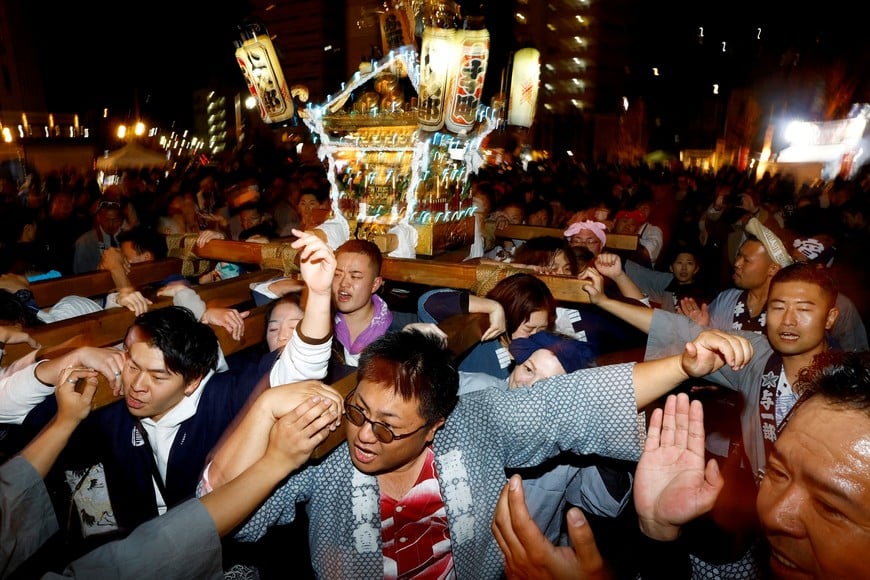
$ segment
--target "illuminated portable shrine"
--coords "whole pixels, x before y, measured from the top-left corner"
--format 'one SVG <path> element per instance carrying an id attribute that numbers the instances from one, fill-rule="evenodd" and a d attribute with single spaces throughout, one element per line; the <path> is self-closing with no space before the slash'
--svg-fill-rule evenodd
<path id="1" fill-rule="evenodd" d="M 405 97 L 410 88 L 416 95 L 419 84 L 419 64 L 416 50 L 409 46 L 391 52 L 381 61 L 373 63 L 369 72 L 357 72 L 339 94 L 320 106 L 309 106 L 303 119 L 318 141 L 320 158 L 326 162 L 331 190 L 333 219 L 347 220 L 349 236 L 371 239 L 390 233 L 412 239 L 417 254 L 432 255 L 443 250 L 471 243 L 474 235 L 473 209 L 469 192 L 469 174 L 477 172 L 483 160 L 480 154 L 480 142 L 494 127 L 496 121 L 487 107 L 478 107 L 473 131 L 458 135 L 446 130 L 424 131 L 418 123 L 417 96 Z"/>
<path id="2" fill-rule="evenodd" d="M 451 23 L 421 15 L 419 5 L 415 14 L 407 4 L 407 10 L 393 10 L 381 24 L 386 57 L 363 65 L 339 91 L 320 105 L 308 104 L 300 116 L 314 137 L 331 186 L 332 224 L 346 227 L 347 237 L 371 239 L 395 257 L 414 257 L 418 254 L 429 255 L 473 242 L 475 226 L 468 179 L 484 163 L 480 151 L 482 139 L 497 126 L 498 112 L 480 104 L 489 51 L 489 33 L 481 26 L 458 28 L 459 12 Z M 419 53 L 409 24 L 419 17 L 424 21 Z M 442 8 L 446 3 L 430 3 L 424 9 Z M 394 26 L 385 25 L 392 16 Z M 392 245 L 387 234 L 394 234 Z"/>
<path id="3" fill-rule="evenodd" d="M 530 47 L 514 53 L 510 84 L 510 101 L 506 101 L 503 74 L 501 92 L 493 100 L 493 108 L 482 105 L 481 99 L 489 57 L 490 36 L 481 14 L 462 16 L 455 0 L 385 0 L 378 11 L 384 59 L 363 64 L 336 96 L 298 112 L 294 98 L 307 102 L 308 90 L 300 85 L 288 88 L 264 24 L 255 23 L 241 27 L 242 41 L 237 44 L 236 57 L 252 96 L 259 102 L 261 118 L 267 123 L 300 117 L 315 139 L 320 160 L 327 163 L 332 215 L 322 227 L 333 245 L 355 236 L 374 240 L 393 257 L 414 257 L 417 253 L 429 255 L 473 241 L 470 257 L 480 256 L 482 241 L 469 193 L 469 178 L 484 162 L 480 146 L 489 132 L 506 123 L 503 114 L 507 102 L 507 125 L 530 128 L 535 114 L 540 72 L 540 52 Z M 396 240 L 383 239 L 388 232 Z"/>

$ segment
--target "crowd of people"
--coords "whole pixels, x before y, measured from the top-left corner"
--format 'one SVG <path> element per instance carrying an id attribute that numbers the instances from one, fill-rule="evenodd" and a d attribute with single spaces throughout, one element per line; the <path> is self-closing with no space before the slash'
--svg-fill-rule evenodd
<path id="1" fill-rule="evenodd" d="M 870 170 L 825 182 L 798 185 L 784 175 L 749 177 L 729 167 L 712 174 L 681 168 L 544 162 L 527 168 L 484 167 L 471 178 L 469 197 L 487 228 L 481 262 L 500 262 L 518 270 L 470 289 L 432 288 L 402 309 L 383 292 L 382 252 L 369 240 L 351 239 L 333 247 L 316 229 L 330 211 L 328 179 L 320 165 L 259 164 L 245 156 L 231 166 L 193 168 L 180 174 L 133 170 L 103 192 L 91 178 L 73 172 L 46 176 L 22 192 L 4 191 L 0 271 L 0 345 L 35 342 L 27 330 L 65 317 L 119 306 L 136 314 L 122 344 L 109 348 L 79 347 L 49 358 L 24 358 L 0 368 L 0 421 L 17 435 L 0 440 L 0 577 L 69 576 L 278 577 L 273 550 L 290 543 L 300 571 L 316 577 L 455 578 L 671 578 L 862 577 L 861 548 L 867 546 L 870 373 L 867 330 L 870 304 L 861 257 L 870 247 Z M 298 251 L 300 275 L 252 284 L 251 301 L 270 306 L 262 345 L 225 357 L 211 325 L 225 326 L 237 340 L 244 331 L 245 311 L 207 308 L 196 289 L 228 273 L 164 281 L 159 288 L 134 288 L 127 277 L 131 264 L 165 258 L 165 235 L 196 234 L 201 245 L 212 239 L 287 241 Z M 99 269 L 110 270 L 117 291 L 104 297 L 75 297 L 50 309 L 36 308 L 28 284 Z M 486 314 L 480 342 L 465 353 L 452 353 L 440 324 L 458 315 Z M 556 301 L 540 272 L 580 279 L 585 293 L 575 304 Z M 498 237 L 505 224 L 545 225 L 554 235 L 517 241 Z M 106 383 L 119 402 L 91 409 L 98 383 Z M 637 236 L 636 250 L 613 250 L 607 240 L 613 234 Z M 338 428 L 345 440 L 324 457 L 311 455 Z M 353 375 L 356 385 L 347 395 L 330 386 Z M 152 309 L 152 294 L 173 297 L 173 305 Z"/>

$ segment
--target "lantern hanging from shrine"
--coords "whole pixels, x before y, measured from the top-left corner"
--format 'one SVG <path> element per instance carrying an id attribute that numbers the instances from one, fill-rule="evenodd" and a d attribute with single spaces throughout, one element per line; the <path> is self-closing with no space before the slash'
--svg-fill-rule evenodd
<path id="1" fill-rule="evenodd" d="M 508 105 L 508 124 L 530 128 L 534 119 L 538 94 L 540 74 L 540 54 L 538 50 L 533 48 L 524 48 L 517 51 L 514 56 L 511 80 L 510 97 Z"/>
<path id="2" fill-rule="evenodd" d="M 235 53 L 237 62 L 243 74 L 250 93 L 257 101 L 261 118 L 267 123 L 278 123 L 292 119 L 296 112 L 277 54 L 264 25 L 260 23 L 251 23 L 240 28 L 243 39 L 237 46 Z"/>

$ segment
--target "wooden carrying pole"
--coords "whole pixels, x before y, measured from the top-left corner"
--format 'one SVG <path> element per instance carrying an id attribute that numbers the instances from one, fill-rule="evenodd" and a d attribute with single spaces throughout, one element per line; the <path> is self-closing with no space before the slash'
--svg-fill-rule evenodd
<path id="1" fill-rule="evenodd" d="M 108 270 L 100 270 L 82 274 L 65 276 L 32 283 L 30 287 L 37 305 L 41 308 L 49 307 L 71 293 L 85 297 L 105 295 L 115 290 L 115 284 Z M 152 262 L 132 265 L 129 277 L 132 284 L 137 287 L 162 280 L 173 274 L 181 274 L 183 261 L 175 258 L 167 258 Z"/>
<path id="2" fill-rule="evenodd" d="M 52 347 L 62 344 L 78 335 L 85 335 L 92 346 L 110 346 L 123 341 L 125 334 L 135 317 L 132 311 L 119 307 L 88 314 L 49 324 L 28 328 L 27 332 L 44 347 Z M 230 279 L 196 287 L 197 293 L 209 306 L 227 307 L 251 301 L 249 284 L 267 280 L 281 274 L 276 270 L 262 270 Z M 7 365 L 27 354 L 33 349 L 26 344 L 10 344 L 6 348 L 2 362 Z M 172 298 L 159 298 L 149 307 L 153 309 L 172 305 Z M 253 338 L 258 342 L 264 337 L 262 332 Z"/>
<path id="3" fill-rule="evenodd" d="M 245 333 L 241 340 L 236 341 L 225 328 L 214 325 L 210 325 L 217 337 L 223 354 L 227 356 L 244 349 L 258 344 L 264 340 L 267 319 L 268 304 L 250 309 L 249 314 L 245 320 Z M 102 333 L 78 334 L 63 342 L 54 346 L 48 347 L 43 346 L 37 351 L 35 361 L 59 357 L 77 348 L 85 346 L 102 347 L 110 347 L 121 342 L 124 338 L 128 327 L 117 326 L 117 334 Z M 121 399 L 113 394 L 112 389 L 105 377 L 101 375 L 98 377 L 98 387 L 91 405 L 94 410 Z M 81 379 L 76 385 L 77 390 L 81 391 L 85 383 Z M 129 316 L 131 324 L 134 317 Z"/>
<path id="4" fill-rule="evenodd" d="M 493 277 L 500 279 L 514 273 L 522 272 L 531 273 L 531 270 L 516 268 L 504 265 L 449 263 L 432 260 L 383 257 L 381 275 L 386 280 L 432 286 L 474 290 L 482 286 L 488 286 L 487 281 Z M 202 258 L 258 264 L 265 260 L 269 264 L 270 256 L 287 254 L 279 246 L 290 248 L 288 244 L 279 244 L 269 243 L 263 244 L 233 241 L 213 240 L 201 248 L 196 248 L 195 253 Z M 588 296 L 583 289 L 587 282 L 568 276 L 534 274 L 546 283 L 557 300 L 565 302 L 588 303 Z M 292 271 L 285 270 L 286 275 Z"/>

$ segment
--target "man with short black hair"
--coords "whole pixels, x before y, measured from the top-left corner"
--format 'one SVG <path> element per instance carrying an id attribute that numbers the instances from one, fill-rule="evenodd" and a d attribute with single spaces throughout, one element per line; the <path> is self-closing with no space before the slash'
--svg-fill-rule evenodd
<path id="1" fill-rule="evenodd" d="M 866 552 L 870 549 L 870 536 L 867 532 L 867 507 L 870 503 L 870 472 L 865 468 L 868 460 L 867 442 L 870 426 L 870 352 L 828 352 L 820 354 L 801 373 L 796 387 L 801 397 L 780 428 L 759 487 L 756 508 L 765 539 L 769 570 L 761 571 L 761 577 L 842 578 L 867 578 Z M 685 524 L 711 510 L 725 483 L 715 461 L 705 461 L 702 405 L 683 394 L 670 397 L 663 410 L 656 410 L 651 418 L 647 443 L 637 468 L 634 493 L 641 531 L 658 541 L 677 543 Z M 591 530 L 578 509 L 567 514 L 574 548 L 557 548 L 551 545 L 529 519 L 518 478 L 514 478 L 503 490 L 493 523 L 494 532 L 508 560 L 507 572 L 518 577 L 592 577 L 603 569 Z M 668 544 L 660 544 L 655 554 L 642 564 L 655 568 Z"/>
<path id="2" fill-rule="evenodd" d="M 9 412 L 17 410 L 25 425 L 38 429 L 55 414 L 55 400 L 49 397 L 64 370 L 71 366 L 96 369 L 108 379 L 115 395 L 123 395 L 123 401 L 110 404 L 88 417 L 74 435 L 61 460 L 59 469 L 87 468 L 102 463 L 114 517 L 122 534 L 193 495 L 207 456 L 253 393 L 263 388 L 305 379 L 318 379 L 324 377 L 331 345 L 330 291 L 335 267 L 333 252 L 315 236 L 308 235 L 293 243 L 300 252 L 302 275 L 309 288 L 305 314 L 270 372 L 270 383 L 259 384 L 251 368 L 222 369 L 217 336 L 209 326 L 200 322 L 189 309 L 172 305 L 138 315 L 124 338 L 124 350 L 84 347 L 50 360 L 43 360 L 21 370 L 12 378 L 18 397 L 7 397 Z M 333 390 L 325 388 L 322 396 L 332 399 L 337 410 L 342 400 Z"/>
<path id="3" fill-rule="evenodd" d="M 365 347 L 359 359 L 356 388 L 345 398 L 345 442 L 325 458 L 290 476 L 243 526 L 236 537 L 243 541 L 256 541 L 272 526 L 295 521 L 299 501 L 307 503 L 312 566 L 318 576 L 339 578 L 412 577 L 502 578 L 504 562 L 488 528 L 507 469 L 536 466 L 564 450 L 634 461 L 639 455 L 641 443 L 637 411 L 691 375 L 705 374 L 725 364 L 741 367 L 753 355 L 748 341 L 712 329 L 685 346 L 684 354 L 661 360 L 586 369 L 536 382 L 535 387 L 504 390 L 488 389 L 458 397 L 459 379 L 451 354 L 439 338 L 414 330 L 387 333 Z M 238 425 L 219 446 L 200 486 L 218 489 L 259 458 L 268 434 L 285 404 L 274 390 L 263 393 L 249 408 Z"/>

